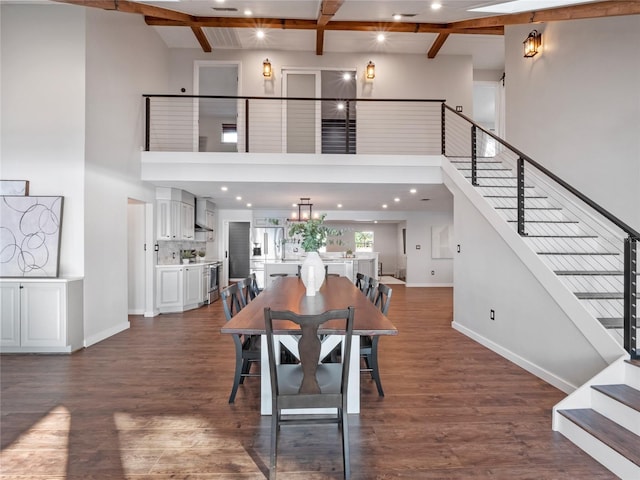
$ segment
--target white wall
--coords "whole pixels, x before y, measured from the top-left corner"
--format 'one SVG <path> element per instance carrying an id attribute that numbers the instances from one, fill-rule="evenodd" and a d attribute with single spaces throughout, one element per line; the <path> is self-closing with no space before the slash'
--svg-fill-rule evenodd
<path id="1" fill-rule="evenodd" d="M 2 5 L 2 11 L 2 178 L 30 179 L 30 193 L 36 195 L 65 195 L 63 219 L 60 274 L 64 276 L 84 276 L 84 320 L 85 344 L 89 345 L 127 327 L 127 198 L 153 202 L 154 190 L 140 181 L 140 147 L 143 142 L 142 92 L 166 90 L 167 68 L 166 47 L 154 31 L 146 26 L 142 18 L 132 15 L 64 5 Z"/>
<path id="2" fill-rule="evenodd" d="M 2 109 L 1 150 L 2 168 L 0 174 L 3 179 L 19 179 L 30 180 L 30 195 L 63 195 L 64 199 L 59 276 L 82 276 L 84 272 L 84 192 L 85 81 L 85 24 L 84 9 L 62 5 L 40 6 L 25 6 L 1 4 L 1 85 Z"/>
<path id="3" fill-rule="evenodd" d="M 383 54 L 375 55 L 376 75 L 374 82 L 363 82 L 364 67 L 372 57 L 369 53 L 364 54 L 350 53 L 328 53 L 317 57 L 314 52 L 263 51 L 240 51 L 220 50 L 209 53 L 205 53 L 198 49 L 171 49 L 171 78 L 168 93 L 179 94 L 182 87 L 190 95 L 193 91 L 193 65 L 195 60 L 237 60 L 242 62 L 239 85 L 240 95 L 271 96 L 281 96 L 281 71 L 285 67 L 310 67 L 356 69 L 358 74 L 358 97 L 373 98 L 417 98 L 446 99 L 450 105 L 463 105 L 465 112 L 472 113 L 472 92 L 473 70 L 470 56 L 439 56 L 434 59 L 427 59 L 426 55 Z M 263 60 L 268 57 L 271 61 L 274 74 L 271 80 L 265 80 L 261 73 Z"/>
<path id="4" fill-rule="evenodd" d="M 474 339 L 561 389 L 570 392 L 624 353 L 602 326 L 585 312 L 583 316 L 590 324 L 579 328 L 576 318 L 572 319 L 561 304 L 552 295 L 503 237 L 466 196 L 448 183 L 454 194 L 454 242 L 462 247 L 460 253 L 455 253 L 454 270 L 455 281 L 454 298 L 454 327 Z M 561 293 L 566 296 L 582 310 L 572 293 L 560 286 Z M 495 221 L 505 228 L 504 223 L 487 203 L 486 209 L 496 217 Z M 529 254 L 542 266 L 542 261 L 529 250 Z M 490 309 L 495 311 L 495 320 L 490 320 Z M 514 242 L 522 242 L 513 231 Z M 540 269 L 553 276 L 545 266 Z M 520 250 L 528 250 L 526 245 Z"/>
<path id="5" fill-rule="evenodd" d="M 167 49 L 154 30 L 148 28 L 142 17 L 95 9 L 83 9 L 87 16 L 86 117 L 86 167 L 85 242 L 86 254 L 85 277 L 85 332 L 87 344 L 95 343 L 128 326 L 128 289 L 125 281 L 127 277 L 127 207 L 129 198 L 148 203 L 154 202 L 155 188 L 140 181 L 140 153 L 144 140 L 143 93 L 167 90 L 168 71 Z M 154 237 L 149 239 L 151 245 L 156 241 Z"/>
<path id="6" fill-rule="evenodd" d="M 506 59 L 506 134 L 509 142 L 564 179 L 636 229 L 640 229 L 640 67 L 640 15 L 550 23 L 535 26 L 542 34 L 542 51 L 534 58 L 523 58 L 522 43 L 532 26 L 509 26 L 505 28 Z"/>

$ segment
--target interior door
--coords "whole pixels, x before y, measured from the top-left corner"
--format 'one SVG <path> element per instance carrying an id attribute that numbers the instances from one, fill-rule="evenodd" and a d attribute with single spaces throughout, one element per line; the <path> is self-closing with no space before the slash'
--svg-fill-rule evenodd
<path id="1" fill-rule="evenodd" d="M 250 222 L 229 222 L 229 279 L 239 279 L 248 277 L 250 272 Z"/>
<path id="2" fill-rule="evenodd" d="M 310 100 L 289 100 L 283 109 L 283 152 L 290 153 L 321 153 L 321 102 Z M 321 92 L 320 71 L 312 70 L 308 71 L 290 70 L 283 70 L 283 88 L 284 96 L 291 98 L 320 98 Z"/>
<path id="3" fill-rule="evenodd" d="M 238 99 L 223 99 L 201 98 L 196 102 L 195 111 L 197 126 L 195 130 L 197 137 L 193 141 L 199 152 L 238 152 L 237 132 L 238 128 Z M 235 63 L 212 61 L 197 61 L 195 65 L 194 78 L 194 91 L 196 95 L 227 96 L 237 96 L 239 89 L 239 65 Z M 235 125 L 236 137 L 235 142 L 229 134 L 233 129 Z M 223 135 L 223 125 L 225 131 L 228 135 Z"/>

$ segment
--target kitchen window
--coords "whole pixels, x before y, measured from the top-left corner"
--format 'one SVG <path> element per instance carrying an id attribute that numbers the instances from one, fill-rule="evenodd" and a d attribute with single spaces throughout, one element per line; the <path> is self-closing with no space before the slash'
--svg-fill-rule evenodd
<path id="1" fill-rule="evenodd" d="M 365 231 L 361 232 L 355 232 L 355 240 L 356 252 L 373 252 L 374 238 L 374 232 L 370 231 Z"/>

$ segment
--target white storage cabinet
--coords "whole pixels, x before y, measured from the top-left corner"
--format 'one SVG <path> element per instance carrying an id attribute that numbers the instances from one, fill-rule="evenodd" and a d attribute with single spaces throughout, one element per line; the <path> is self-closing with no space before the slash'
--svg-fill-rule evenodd
<path id="1" fill-rule="evenodd" d="M 0 279 L 0 352 L 5 353 L 70 353 L 83 347 L 84 338 L 83 331 L 83 279 Z"/>
<path id="2" fill-rule="evenodd" d="M 157 306 L 160 313 L 182 312 L 199 307 L 204 303 L 203 293 L 204 289 L 203 284 L 203 265 L 193 264 L 187 265 L 164 265 L 156 267 L 157 273 Z"/>

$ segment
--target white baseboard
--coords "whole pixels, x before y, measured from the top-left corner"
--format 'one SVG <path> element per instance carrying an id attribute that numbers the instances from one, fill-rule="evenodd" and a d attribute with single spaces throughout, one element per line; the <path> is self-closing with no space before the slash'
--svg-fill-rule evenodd
<path id="1" fill-rule="evenodd" d="M 555 375 L 543 368 L 537 365 L 479 334 L 458 323 L 453 320 L 452 327 L 465 335 L 524 369 L 564 392 L 568 394 L 574 391 L 578 387 Z"/>
<path id="2" fill-rule="evenodd" d="M 85 338 L 84 345 L 86 348 L 108 338 L 120 332 L 130 328 L 130 323 L 127 321 L 118 325 L 87 338 Z"/>
<path id="3" fill-rule="evenodd" d="M 160 315 L 160 313 L 158 309 L 155 309 L 149 312 L 147 311 L 144 312 L 144 317 L 154 317 Z"/>
<path id="4" fill-rule="evenodd" d="M 143 309 L 133 309 L 128 311 L 128 315 L 143 315 L 145 312 L 145 310 Z"/>

